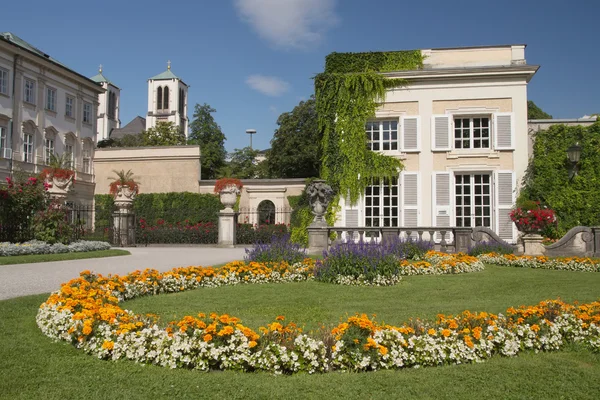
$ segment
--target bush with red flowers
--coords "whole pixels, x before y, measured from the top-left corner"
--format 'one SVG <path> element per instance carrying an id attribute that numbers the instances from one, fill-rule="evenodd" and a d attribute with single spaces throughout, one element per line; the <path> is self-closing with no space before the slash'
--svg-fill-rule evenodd
<path id="1" fill-rule="evenodd" d="M 221 178 L 216 181 L 214 188 L 214 193 L 219 193 L 224 189 L 229 186 L 235 186 L 239 189 L 243 188 L 243 184 L 240 179 L 234 178 Z"/>
<path id="2" fill-rule="evenodd" d="M 554 211 L 546 207 L 542 207 L 539 202 L 528 202 L 512 210 L 509 215 L 511 219 L 515 224 L 519 231 L 526 233 L 539 233 L 556 223 L 556 217 Z"/>

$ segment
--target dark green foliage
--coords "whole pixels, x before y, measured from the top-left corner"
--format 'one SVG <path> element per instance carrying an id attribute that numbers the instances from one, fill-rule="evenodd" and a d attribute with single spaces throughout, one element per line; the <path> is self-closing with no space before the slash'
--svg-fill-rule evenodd
<path id="1" fill-rule="evenodd" d="M 266 159 L 268 175 L 271 178 L 306 178 L 319 176 L 319 171 L 321 160 L 321 150 L 322 132 L 318 128 L 318 121 L 316 111 L 316 102 L 313 95 L 309 100 L 300 102 L 292 111 L 281 114 L 277 121 L 278 127 L 271 142 L 271 149 L 267 152 Z"/>
<path id="2" fill-rule="evenodd" d="M 548 114 L 536 105 L 533 101 L 529 100 L 527 103 L 528 109 L 528 118 L 529 120 L 534 119 L 552 119 L 552 115 Z"/>
<path id="3" fill-rule="evenodd" d="M 352 53 L 339 53 L 333 52 L 326 57 L 325 68 L 325 73 L 330 73 L 334 72 L 339 73 L 366 72 L 370 71 L 379 72 L 389 72 L 403 70 L 414 70 L 422 68 L 423 58 L 420 50 L 412 51 L 412 50 L 407 51 L 374 52 Z"/>
<path id="4" fill-rule="evenodd" d="M 157 122 L 155 126 L 141 133 L 141 138 L 143 146 L 167 146 L 186 145 L 186 139 L 185 132 L 183 132 L 182 127 L 177 126 L 172 122 Z"/>
<path id="5" fill-rule="evenodd" d="M 111 216 L 113 211 L 114 205 L 114 197 L 109 194 L 98 194 L 94 196 L 95 200 L 95 232 L 102 231 L 110 227 Z"/>
<path id="6" fill-rule="evenodd" d="M 246 147 L 242 149 L 235 149 L 234 153 L 230 153 L 231 158 L 229 162 L 225 167 L 221 169 L 220 174 L 227 177 L 242 179 L 258 178 L 260 169 L 258 164 L 255 161 L 256 156 L 258 155 L 258 151 L 249 147 Z"/>
<path id="7" fill-rule="evenodd" d="M 472 256 L 478 256 L 484 254 L 494 253 L 501 254 L 514 254 L 515 249 L 511 245 L 494 242 L 480 242 L 469 248 L 468 254 Z"/>
<path id="8" fill-rule="evenodd" d="M 135 198 L 133 208 L 138 220 L 142 218 L 149 224 L 156 223 L 157 220 L 162 219 L 166 223 L 174 224 L 178 222 L 188 221 L 188 223 L 193 224 L 200 222 L 212 222 L 216 224 L 218 220 L 218 212 L 224 208 L 217 195 L 209 194 L 202 194 L 187 192 L 177 193 L 172 192 L 168 193 L 160 193 L 140 194 Z"/>
<path id="9" fill-rule="evenodd" d="M 67 216 L 67 210 L 63 207 L 59 207 L 58 205 L 52 204 L 47 209 L 39 211 L 34 215 L 32 229 L 33 227 L 34 239 L 46 242 L 50 244 L 61 243 L 66 245 L 71 242 L 73 234 L 73 226 L 69 222 Z"/>
<path id="10" fill-rule="evenodd" d="M 557 231 L 551 236 L 561 236 L 573 227 L 580 225 L 591 226 L 600 225 L 600 167 L 600 121 L 589 127 L 558 125 L 554 125 L 547 130 L 538 132 L 535 137 L 533 152 L 523 183 L 519 201 L 528 200 L 539 201 L 542 206 L 547 206 L 555 211 L 557 218 Z M 570 163 L 567 158 L 567 149 L 576 142 L 580 142 L 582 149 L 578 175 L 570 179 L 569 174 Z"/>
<path id="11" fill-rule="evenodd" d="M 327 57 L 325 72 L 317 75 L 315 79 L 316 110 L 319 122 L 319 129 L 323 132 L 321 177 L 327 181 L 337 193 L 349 193 L 351 202 L 355 203 L 373 179 L 378 179 L 396 177 L 403 166 L 399 159 L 371 151 L 367 148 L 364 128 L 367 121 L 374 117 L 378 102 L 384 101 L 387 89 L 406 86 L 408 81 L 401 79 L 390 79 L 379 73 L 388 71 L 418 69 L 422 67 L 423 57 L 420 51 L 373 53 L 333 53 Z"/>
<path id="12" fill-rule="evenodd" d="M 143 138 L 141 134 L 127 134 L 120 138 L 110 138 L 99 141 L 96 148 L 128 147 L 140 147 L 144 146 Z"/>
<path id="13" fill-rule="evenodd" d="M 201 159 L 201 179 L 217 179 L 219 170 L 225 166 L 226 153 L 224 142 L 226 138 L 221 129 L 214 119 L 212 115 L 216 110 L 206 103 L 202 105 L 196 104 L 194 110 L 193 120 L 190 124 L 190 131 L 188 144 L 195 144 L 200 145 L 202 158 Z"/>

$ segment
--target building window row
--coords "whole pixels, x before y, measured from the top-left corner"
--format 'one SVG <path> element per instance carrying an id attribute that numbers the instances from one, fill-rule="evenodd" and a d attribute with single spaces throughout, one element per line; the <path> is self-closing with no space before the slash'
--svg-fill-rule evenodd
<path id="1" fill-rule="evenodd" d="M 170 110 L 169 103 L 169 87 L 165 86 L 166 87 L 160 87 L 160 85 L 157 89 L 157 110 L 162 111 L 168 111 Z"/>
<path id="2" fill-rule="evenodd" d="M 57 93 L 56 89 L 50 88 L 52 87 L 47 87 L 46 90 L 46 104 L 45 108 L 50 111 L 56 112 L 56 105 Z"/>

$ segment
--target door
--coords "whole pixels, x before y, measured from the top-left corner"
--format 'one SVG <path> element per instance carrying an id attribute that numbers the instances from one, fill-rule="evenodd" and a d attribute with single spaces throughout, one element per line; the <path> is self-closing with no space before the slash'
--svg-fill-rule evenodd
<path id="1" fill-rule="evenodd" d="M 492 183 L 491 174 L 457 174 L 455 177 L 455 215 L 457 227 L 471 227 L 482 226 L 492 228 Z"/>

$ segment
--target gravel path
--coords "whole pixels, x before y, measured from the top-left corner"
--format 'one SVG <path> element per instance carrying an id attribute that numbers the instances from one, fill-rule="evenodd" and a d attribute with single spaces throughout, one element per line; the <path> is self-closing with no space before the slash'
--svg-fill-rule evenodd
<path id="1" fill-rule="evenodd" d="M 113 274 L 126 274 L 135 270 L 141 270 L 151 268 L 161 271 L 169 270 L 175 267 L 196 266 L 208 266 L 243 259 L 245 252 L 244 248 L 177 247 L 148 247 L 146 248 L 126 248 L 131 252 L 131 256 L 122 256 L 92 259 L 62 261 L 41 263 L 9 265 L 0 265 L 0 300 L 33 294 L 48 293 L 58 289 L 61 284 L 79 276 L 79 272 L 87 269 L 104 275 Z"/>

